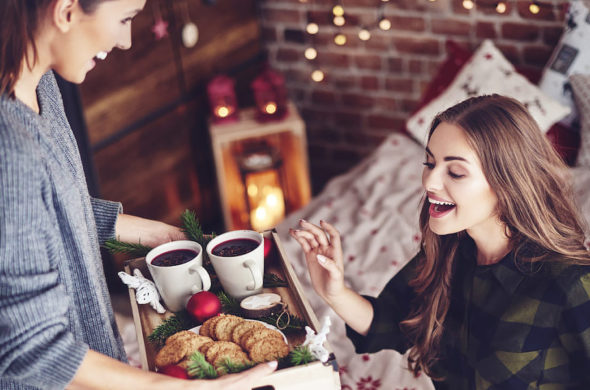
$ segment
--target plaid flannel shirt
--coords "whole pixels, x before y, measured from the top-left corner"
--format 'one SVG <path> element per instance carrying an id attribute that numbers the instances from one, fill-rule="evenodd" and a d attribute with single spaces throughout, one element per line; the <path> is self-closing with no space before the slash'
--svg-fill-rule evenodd
<path id="1" fill-rule="evenodd" d="M 471 239 L 466 239 L 459 249 L 452 283 L 451 304 L 445 323 L 445 331 L 442 338 L 441 357 L 434 371 L 446 377 L 443 381 L 434 382 L 437 389 L 548 389 L 590 389 L 590 267 L 546 263 L 536 266 L 534 272 L 526 272 L 517 266 L 512 253 L 496 264 L 477 267 L 475 245 Z M 411 346 L 400 330 L 399 323 L 408 316 L 415 293 L 408 285 L 415 272 L 414 261 L 412 261 L 392 279 L 377 298 L 368 297 L 374 309 L 374 317 L 368 335 L 363 337 L 347 326 L 347 333 L 355 345 L 357 353 L 376 352 L 383 349 L 394 349 L 403 353 Z"/>

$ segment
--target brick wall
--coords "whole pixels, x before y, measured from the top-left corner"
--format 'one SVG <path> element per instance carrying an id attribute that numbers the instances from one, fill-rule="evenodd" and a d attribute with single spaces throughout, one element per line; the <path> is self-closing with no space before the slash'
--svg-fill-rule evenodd
<path id="1" fill-rule="evenodd" d="M 330 178 L 349 169 L 370 153 L 390 132 L 403 130 L 405 121 L 416 107 L 422 93 L 445 56 L 445 40 L 451 39 L 472 50 L 485 38 L 491 38 L 510 61 L 517 65 L 541 70 L 548 59 L 561 34 L 566 5 L 563 0 L 545 0 L 540 3 L 540 12 L 534 16 L 529 10 L 530 1 L 506 1 L 508 7 L 504 15 L 495 11 L 496 0 L 475 0 L 475 8 L 467 11 L 462 5 L 462 0 L 392 0 L 386 3 L 379 0 L 343 0 L 339 3 L 344 7 L 346 24 L 339 28 L 332 24 L 332 7 L 338 2 L 327 0 L 261 0 L 259 4 L 264 43 L 272 66 L 286 76 L 288 93 L 299 108 L 307 124 L 312 179 L 314 192 L 318 192 Z M 392 29 L 387 31 L 371 28 L 371 40 L 361 41 L 358 37 L 359 26 L 374 24 L 378 17 L 381 3 L 383 15 L 391 21 Z M 313 37 L 304 31 L 309 20 L 319 24 L 319 33 Z M 317 49 L 318 56 L 313 62 L 305 59 L 304 50 L 311 45 Z M 325 74 L 324 81 L 317 83 L 311 80 L 310 73 L 319 67 Z M 347 36 L 346 46 L 334 45 L 333 36 L 339 31 Z"/>

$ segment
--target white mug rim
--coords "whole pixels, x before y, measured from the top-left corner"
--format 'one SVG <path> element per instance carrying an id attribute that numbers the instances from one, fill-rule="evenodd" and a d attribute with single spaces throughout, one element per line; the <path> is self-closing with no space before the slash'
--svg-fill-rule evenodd
<path id="1" fill-rule="evenodd" d="M 202 257 L 202 246 L 198 243 L 194 241 L 188 240 L 176 240 L 161 244 L 152 249 L 146 254 L 145 258 L 146 264 L 152 267 L 163 268 L 174 268 L 184 266 L 191 263 L 197 258 Z M 175 250 L 184 250 L 196 250 L 197 254 L 190 260 L 184 263 L 170 266 L 165 266 L 153 265 L 152 262 L 156 257 L 164 253 Z"/>
<path id="2" fill-rule="evenodd" d="M 206 251 L 210 258 L 210 259 L 217 258 L 221 258 L 225 260 L 231 260 L 233 259 L 240 260 L 249 255 L 257 249 L 264 244 L 264 239 L 261 233 L 253 230 L 242 229 L 244 230 L 236 230 L 225 232 L 219 235 L 214 238 L 208 243 L 206 247 Z M 258 241 L 258 245 L 250 251 L 241 255 L 235 256 L 222 256 L 216 255 L 212 253 L 213 249 L 218 245 L 226 241 L 237 239 L 242 239 L 240 238 L 251 239 L 255 239 Z M 238 234 L 243 234 L 245 233 L 250 235 L 248 236 L 241 236 Z M 227 238 L 228 235 L 236 236 L 232 238 Z"/>

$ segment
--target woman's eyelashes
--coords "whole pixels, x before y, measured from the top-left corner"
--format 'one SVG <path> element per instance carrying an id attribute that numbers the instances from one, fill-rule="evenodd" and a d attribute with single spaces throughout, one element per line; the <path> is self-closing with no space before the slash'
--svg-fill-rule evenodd
<path id="1" fill-rule="evenodd" d="M 455 179 L 459 179 L 465 176 L 464 174 L 460 174 L 456 173 L 449 169 L 448 171 L 448 175 L 452 178 Z M 435 166 L 435 164 L 431 162 L 425 161 L 427 162 L 423 162 L 423 165 L 430 170 L 432 170 Z"/>
<path id="2" fill-rule="evenodd" d="M 126 24 L 131 23 L 131 22 L 133 19 L 133 17 L 128 17 L 124 19 L 120 22 L 125 25 Z"/>

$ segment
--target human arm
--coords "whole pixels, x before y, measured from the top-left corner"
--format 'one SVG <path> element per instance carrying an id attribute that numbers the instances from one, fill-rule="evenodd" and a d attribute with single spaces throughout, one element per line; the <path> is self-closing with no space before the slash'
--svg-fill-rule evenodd
<path id="1" fill-rule="evenodd" d="M 174 226 L 158 221 L 143 218 L 126 214 L 119 214 L 115 226 L 115 238 L 120 241 L 131 243 L 140 243 L 147 246 L 152 247 L 171 241 L 187 239 L 185 235 L 179 227 Z"/>
<path id="2" fill-rule="evenodd" d="M 346 286 L 344 282 L 343 257 L 339 232 L 329 223 L 320 220 L 320 227 L 301 219 L 300 224 L 301 229 L 291 229 L 290 234 L 302 247 L 314 289 L 323 300 L 353 329 L 361 335 L 366 335 L 370 327 L 373 317 L 373 308 L 369 301 Z"/>
<path id="3" fill-rule="evenodd" d="M 409 281 L 415 276 L 415 261 L 411 261 L 387 284 L 378 297 L 361 296 L 344 285 L 344 273 L 342 257 L 341 241 L 338 231 L 331 225 L 325 222 L 321 222 L 319 227 L 301 220 L 301 229 L 291 230 L 291 234 L 298 242 L 304 251 L 313 286 L 318 293 L 347 324 L 347 335 L 355 345 L 357 353 L 374 352 L 387 348 L 397 350 L 402 353 L 410 346 L 400 327 L 400 322 L 407 318 L 410 308 L 410 303 L 415 297 L 413 290 L 409 285 Z M 327 257 L 323 262 L 318 258 L 317 254 Z"/>
<path id="4" fill-rule="evenodd" d="M 233 390 L 251 389 L 259 379 L 273 372 L 276 368 L 276 362 L 260 364 L 253 368 L 238 374 L 225 375 L 215 380 L 186 380 L 152 372 L 143 371 L 91 350 L 89 350 L 84 358 L 73 379 L 67 388 L 71 390 L 92 390 L 97 389 L 122 390 L 137 389 L 148 390 L 152 389 L 159 390 L 163 389 L 170 390 L 212 390 L 216 389 Z"/>

